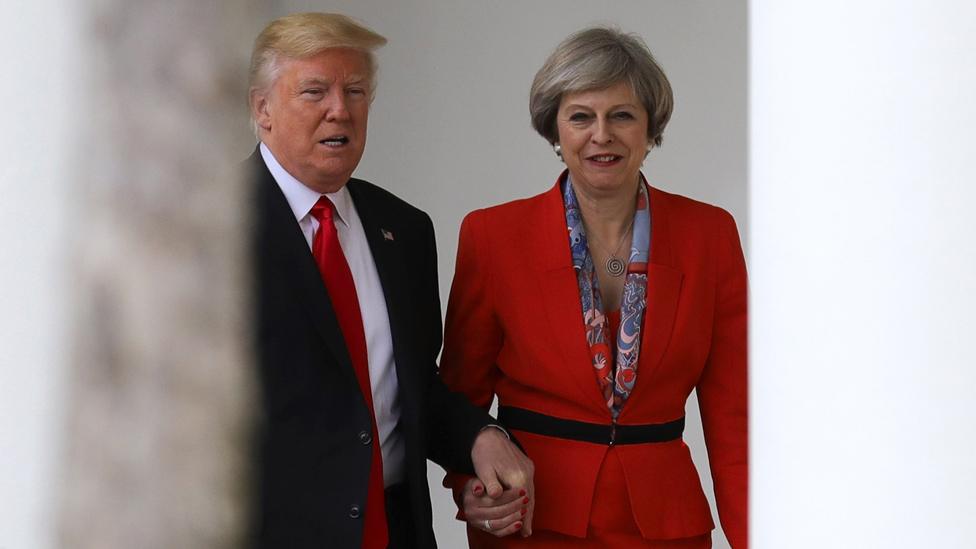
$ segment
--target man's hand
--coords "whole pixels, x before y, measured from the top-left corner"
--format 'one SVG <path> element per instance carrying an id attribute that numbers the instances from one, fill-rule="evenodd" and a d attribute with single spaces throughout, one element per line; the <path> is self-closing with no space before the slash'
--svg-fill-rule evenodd
<path id="1" fill-rule="evenodd" d="M 534 512 L 534 466 L 528 457 L 498 429 L 489 427 L 483 430 L 476 438 L 471 451 L 472 460 L 478 480 L 472 486 L 474 493 L 479 496 L 478 489 L 483 487 L 486 496 L 495 499 L 502 497 L 503 493 L 520 493 L 524 489 L 525 495 L 520 497 L 527 498 L 526 509 L 520 530 L 522 537 L 528 537 L 532 532 L 532 519 Z"/>

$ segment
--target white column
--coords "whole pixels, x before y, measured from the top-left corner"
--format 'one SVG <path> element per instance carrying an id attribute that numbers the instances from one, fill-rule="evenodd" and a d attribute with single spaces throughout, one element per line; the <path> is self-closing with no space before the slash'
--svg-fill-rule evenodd
<path id="1" fill-rule="evenodd" d="M 64 323 L 65 275 L 64 217 L 67 205 L 63 197 L 70 184 L 69 160 L 73 144 L 66 137 L 79 115 L 77 81 L 77 28 L 71 22 L 77 13 L 75 3 L 52 0 L 39 0 L 4 6 L 3 13 L 8 24 L 0 38 L 2 48 L 0 102 L 4 109 L 4 129 L 0 133 L 0 547 L 7 549 L 35 549 L 52 546 L 55 506 L 51 495 L 56 488 L 58 439 L 63 425 Z"/>
<path id="2" fill-rule="evenodd" d="M 252 376 L 248 246 L 250 198 L 248 180 L 234 169 L 254 142 L 243 126 L 247 60 L 254 34 L 266 22 L 261 10 L 275 3 L 255 0 L 136 2 L 121 0 L 88 0 L 71 23 L 82 37 L 79 77 L 52 90 L 70 99 L 81 126 L 66 135 L 72 155 L 66 188 L 65 231 L 57 236 L 66 249 L 68 356 L 59 470 L 54 485 L 59 516 L 43 525 L 48 532 L 57 531 L 55 546 L 75 549 L 240 548 L 246 533 L 251 482 L 250 425 L 257 410 Z M 53 84 L 42 78 L 28 83 L 44 91 Z M 46 37 L 43 27 L 33 31 Z"/>
<path id="3" fill-rule="evenodd" d="M 976 353 L 973 315 L 976 310 L 976 139 L 976 3 L 941 0 L 926 2 L 813 2 L 756 0 L 751 6 L 751 116 L 752 462 L 752 548 L 966 548 L 976 546 L 973 524 L 976 438 Z"/>

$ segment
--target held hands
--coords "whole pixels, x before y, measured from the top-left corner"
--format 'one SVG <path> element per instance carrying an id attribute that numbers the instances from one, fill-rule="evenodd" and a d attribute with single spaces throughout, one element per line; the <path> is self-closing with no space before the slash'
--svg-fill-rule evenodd
<path id="1" fill-rule="evenodd" d="M 523 537 L 531 536 L 534 505 L 534 467 L 530 459 L 499 430 L 494 428 L 486 428 L 476 437 L 471 453 L 477 479 L 471 479 L 464 487 L 462 503 L 467 522 L 471 525 L 500 537 L 519 531 Z"/>
<path id="2" fill-rule="evenodd" d="M 523 529 L 523 525 L 528 512 L 528 505 L 530 500 L 525 489 L 519 488 L 511 488 L 504 490 L 499 496 L 494 498 L 486 494 L 483 484 L 476 478 L 471 478 L 465 485 L 462 497 L 462 503 L 466 521 L 471 526 L 485 531 L 499 537 L 503 537 L 518 531 L 522 530 L 525 537 L 528 531 Z"/>

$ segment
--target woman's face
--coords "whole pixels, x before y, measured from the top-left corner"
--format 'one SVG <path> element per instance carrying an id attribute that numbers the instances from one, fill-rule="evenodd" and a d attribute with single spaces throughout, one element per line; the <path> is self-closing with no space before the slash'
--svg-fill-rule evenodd
<path id="1" fill-rule="evenodd" d="M 557 115 L 557 128 L 562 155 L 577 189 L 596 197 L 622 191 L 627 191 L 636 184 L 639 170 L 648 149 L 648 113 L 634 93 L 629 83 L 621 81 L 608 88 L 567 94 L 562 98 Z"/>

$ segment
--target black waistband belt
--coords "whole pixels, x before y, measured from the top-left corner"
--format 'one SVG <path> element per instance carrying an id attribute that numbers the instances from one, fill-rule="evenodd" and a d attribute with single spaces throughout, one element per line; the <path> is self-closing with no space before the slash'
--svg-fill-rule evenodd
<path id="1" fill-rule="evenodd" d="M 667 442 L 681 438 L 685 421 L 684 417 L 666 423 L 637 425 L 597 424 L 553 417 L 521 408 L 501 406 L 498 412 L 499 422 L 507 428 L 519 430 L 541 435 L 593 443 L 607 445 L 652 443 Z"/>

